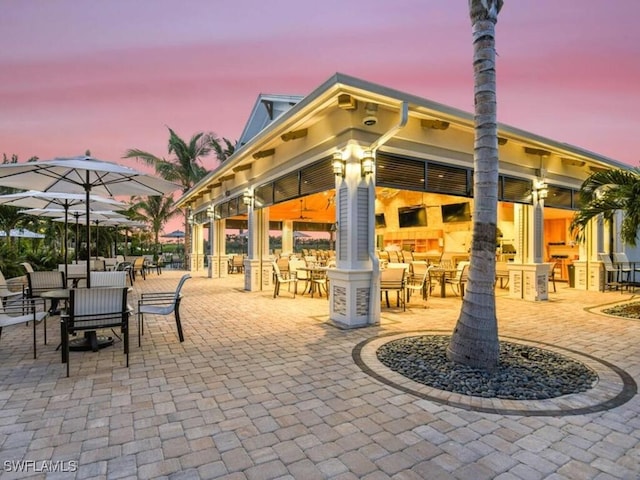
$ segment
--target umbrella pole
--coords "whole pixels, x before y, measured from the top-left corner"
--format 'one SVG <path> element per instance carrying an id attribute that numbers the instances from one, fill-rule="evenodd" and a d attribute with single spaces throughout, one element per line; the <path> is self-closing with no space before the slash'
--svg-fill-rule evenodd
<path id="1" fill-rule="evenodd" d="M 87 169 L 86 176 L 86 182 L 85 186 L 86 198 L 85 202 L 86 216 L 86 223 L 87 245 L 87 252 L 86 275 L 86 282 L 87 288 L 91 288 L 90 279 L 91 260 L 90 251 L 90 244 L 91 246 L 90 237 L 91 239 L 90 232 L 90 194 L 91 188 L 90 181 L 89 172 Z"/>
<path id="2" fill-rule="evenodd" d="M 79 213 L 74 213 L 74 214 L 76 222 L 75 225 L 75 259 L 76 265 L 78 261 L 79 243 Z"/>
<path id="3" fill-rule="evenodd" d="M 64 245 L 63 252 L 64 250 L 64 255 L 65 271 L 64 269 L 65 277 L 65 282 L 67 281 L 68 275 L 68 270 L 67 266 L 68 260 L 68 211 L 69 207 L 68 202 L 65 201 L 64 208 L 65 213 L 64 220 Z"/>

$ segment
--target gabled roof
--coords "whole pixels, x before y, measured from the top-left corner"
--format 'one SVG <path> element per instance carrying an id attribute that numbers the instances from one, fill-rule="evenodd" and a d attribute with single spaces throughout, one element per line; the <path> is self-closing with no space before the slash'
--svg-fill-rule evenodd
<path id="1" fill-rule="evenodd" d="M 282 95 L 260 94 L 255 103 L 248 120 L 238 141 L 238 148 L 245 144 L 272 122 L 295 105 L 305 97 L 297 95 Z"/>
<path id="2" fill-rule="evenodd" d="M 471 132 L 474 128 L 474 114 L 414 95 L 366 81 L 344 74 L 336 73 L 305 97 L 285 95 L 260 95 L 255 105 L 250 118 L 233 155 L 203 178 L 193 187 L 176 201 L 178 208 L 196 198 L 205 187 L 215 179 L 221 178 L 253 160 L 253 155 L 278 139 L 283 133 L 304 128 L 307 123 L 329 108 L 338 108 L 338 98 L 342 93 L 354 96 L 358 101 L 375 103 L 384 108 L 398 110 L 405 102 L 409 107 L 409 114 L 421 118 L 435 118 Z M 575 146 L 553 140 L 500 123 L 498 123 L 498 136 L 532 148 L 537 151 L 551 150 L 558 156 L 574 157 L 581 161 L 586 159 L 597 168 L 630 168 L 626 164 Z M 277 100 L 272 106 L 281 108 L 272 110 L 270 117 L 266 107 L 270 104 L 262 102 L 263 97 L 267 102 Z"/>

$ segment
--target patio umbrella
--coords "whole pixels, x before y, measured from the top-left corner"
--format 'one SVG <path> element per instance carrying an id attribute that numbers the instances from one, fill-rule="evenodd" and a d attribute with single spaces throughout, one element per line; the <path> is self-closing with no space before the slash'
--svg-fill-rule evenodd
<path id="1" fill-rule="evenodd" d="M 28 230 L 28 229 L 21 228 L 19 229 L 11 229 L 9 235 L 10 237 L 19 238 L 25 238 L 40 239 L 45 238 L 45 235 Z M 0 231 L 0 237 L 6 237 L 6 231 Z"/>
<path id="2" fill-rule="evenodd" d="M 79 193 L 45 192 L 31 190 L 23 192 L 4 195 L 0 195 L 0 204 L 11 206 L 28 208 L 33 209 L 43 209 L 47 210 L 55 208 L 62 213 L 54 215 L 67 217 L 72 208 L 76 210 L 82 207 L 86 207 L 85 203 L 87 199 L 85 194 Z M 91 208 L 95 209 L 110 210 L 127 209 L 128 205 L 113 199 L 106 198 L 96 195 L 90 195 Z M 65 266 L 68 262 L 68 250 L 67 246 L 68 240 L 68 221 L 65 220 L 64 233 L 64 244 L 63 248 L 64 252 Z M 41 215 L 36 213 L 29 213 L 33 215 Z M 65 268 L 65 275 L 67 275 L 66 266 Z"/>
<path id="3" fill-rule="evenodd" d="M 130 228 L 140 228 L 148 226 L 146 223 L 129 219 L 128 218 L 122 219 L 117 219 L 113 218 L 103 222 L 103 225 L 110 226 L 114 226 L 116 231 L 115 240 L 115 251 L 117 254 L 118 242 L 118 227 L 125 227 L 125 247 L 124 252 L 127 253 L 126 242 L 128 242 L 128 232 Z"/>
<path id="4" fill-rule="evenodd" d="M 111 211 L 93 211 L 87 222 L 87 217 L 84 213 L 80 214 L 77 212 L 73 212 L 74 217 L 77 225 L 89 225 L 87 226 L 95 225 L 96 227 L 113 225 L 113 222 L 124 222 L 129 220 L 127 217 L 117 212 Z M 96 229 L 96 259 L 98 256 L 98 251 L 99 229 Z M 59 222 L 63 222 L 65 218 L 53 218 L 53 221 Z M 88 256 L 90 259 L 90 243 L 87 241 Z M 48 216 L 53 216 L 54 210 Z"/>
<path id="5" fill-rule="evenodd" d="M 146 195 L 151 196 L 162 195 L 175 191 L 180 186 L 160 178 L 137 171 L 128 167 L 100 160 L 87 156 L 80 156 L 69 158 L 61 158 L 44 161 L 0 165 L 0 185 L 20 189 L 30 188 L 46 192 L 79 193 L 84 193 L 86 197 L 86 217 L 90 218 L 91 193 L 108 197 L 120 195 Z M 90 287 L 90 262 L 87 262 L 87 286 Z M 90 245 L 90 222 L 86 222 L 87 241 Z"/>
<path id="6" fill-rule="evenodd" d="M 178 244 L 177 248 L 179 253 L 180 245 L 179 247 L 180 241 L 181 238 L 182 240 L 185 236 L 185 232 L 180 230 L 175 230 L 167 234 L 162 235 L 161 237 L 164 238 L 173 238 L 177 239 L 177 244 Z"/>
<path id="7" fill-rule="evenodd" d="M 164 234 L 160 237 L 165 238 L 179 238 L 177 239 L 184 238 L 185 236 L 185 232 L 180 230 L 175 230 L 167 234 Z"/>

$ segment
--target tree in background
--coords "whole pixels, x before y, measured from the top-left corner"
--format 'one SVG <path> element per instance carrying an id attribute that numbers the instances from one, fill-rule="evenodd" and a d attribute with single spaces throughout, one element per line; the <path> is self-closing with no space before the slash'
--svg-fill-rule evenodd
<path id="1" fill-rule="evenodd" d="M 224 152 L 224 148 L 220 144 L 215 134 L 201 132 L 194 134 L 188 142 L 179 137 L 171 128 L 167 127 L 169 131 L 168 152 L 170 158 L 166 159 L 138 149 L 129 149 L 122 158 L 134 158 L 155 168 L 156 173 L 166 180 L 181 184 L 183 193 L 191 188 L 209 172 L 202 164 L 202 158 L 207 157 L 214 150 Z M 184 215 L 185 244 L 190 245 L 190 231 L 187 227 L 189 212 L 185 208 Z M 213 145 L 218 145 L 218 150 L 214 149 Z"/>
<path id="2" fill-rule="evenodd" d="M 214 138 L 216 137 L 211 137 L 212 140 L 211 145 L 214 151 L 219 162 L 222 163 L 232 156 L 235 151 L 235 145 L 229 140 L 225 138 L 219 139 Z"/>
<path id="3" fill-rule="evenodd" d="M 131 218 L 149 223 L 153 232 L 154 246 L 154 255 L 159 252 L 159 235 L 166 223 L 172 218 L 180 214 L 180 210 L 176 209 L 174 205 L 174 201 L 172 197 L 158 196 L 150 196 L 146 197 L 134 197 L 130 211 L 132 212 Z"/>
<path id="4" fill-rule="evenodd" d="M 611 222 L 615 213 L 619 211 L 623 212 L 620 235 L 623 242 L 632 246 L 636 246 L 640 221 L 640 169 L 632 168 L 628 170 L 618 169 L 594 172 L 584 181 L 579 192 L 580 208 L 575 214 L 570 227 L 577 241 L 583 241 L 586 227 L 593 218 L 601 215 L 607 221 Z"/>
<path id="5" fill-rule="evenodd" d="M 499 360 L 499 345 L 494 288 L 495 276 L 495 249 L 497 233 L 498 170 L 497 113 L 495 58 L 495 27 L 498 15 L 503 5 L 503 0 L 469 0 L 469 5 L 473 36 L 474 94 L 475 116 L 474 167 L 474 200 L 473 223 L 469 278 L 459 317 L 447 349 L 447 357 L 453 362 L 487 370 L 495 369 Z"/>
<path id="6" fill-rule="evenodd" d="M 12 206 L 0 205 L 0 230 L 5 231 L 7 243 L 13 243 L 14 239 L 9 235 L 11 230 L 22 224 L 26 217 L 18 213 L 20 209 Z M 9 157 L 3 153 L 2 165 L 19 163 L 18 156 L 14 154 Z M 20 190 L 8 187 L 0 187 L 0 195 L 10 194 L 19 192 Z M 39 157 L 31 157 L 27 162 L 37 161 Z"/>

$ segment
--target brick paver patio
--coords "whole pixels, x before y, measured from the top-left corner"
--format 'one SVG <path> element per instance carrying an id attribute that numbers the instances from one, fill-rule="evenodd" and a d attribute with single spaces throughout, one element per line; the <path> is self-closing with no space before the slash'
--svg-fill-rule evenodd
<path id="1" fill-rule="evenodd" d="M 185 343 L 179 343 L 172 318 L 148 317 L 141 349 L 137 345 L 137 326 L 132 317 L 130 368 L 125 368 L 121 342 L 98 352 L 72 352 L 71 377 L 67 378 L 57 350 L 59 330 L 56 316 L 48 320 L 49 345 L 44 346 L 39 335 L 38 358 L 33 360 L 29 328 L 18 326 L 4 329 L 0 343 L 0 453 L 2 478 L 115 478 L 340 479 L 599 479 L 640 479 L 640 403 L 637 394 L 623 404 L 591 413 L 568 414 L 582 399 L 567 400 L 557 415 L 532 416 L 527 405 L 491 399 L 492 412 L 474 411 L 471 404 L 455 407 L 446 394 L 422 397 L 385 383 L 387 372 L 373 365 L 374 377 L 359 366 L 353 348 L 382 335 L 424 331 L 452 332 L 460 305 L 460 299 L 431 297 L 426 310 L 417 302 L 406 309 L 383 309 L 381 326 L 343 332 L 329 323 L 326 298 L 291 297 L 285 290 L 274 300 L 271 291 L 244 293 L 241 274 L 224 279 L 207 279 L 204 272 L 193 272 L 194 278 L 185 283 L 182 309 Z M 605 316 L 586 308 L 629 299 L 632 295 L 615 292 L 579 292 L 560 284 L 549 302 L 531 303 L 509 299 L 504 291 L 498 290 L 499 334 L 575 351 L 608 363 L 626 372 L 631 380 L 640 381 L 640 321 Z M 134 291 L 172 290 L 183 272 L 168 270 L 135 282 Z"/>

